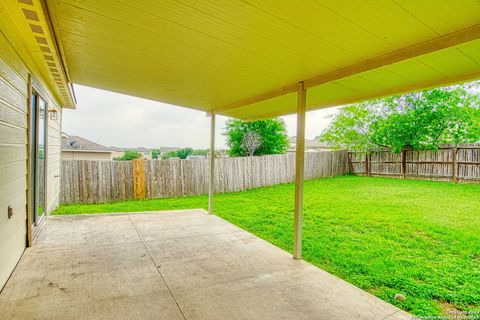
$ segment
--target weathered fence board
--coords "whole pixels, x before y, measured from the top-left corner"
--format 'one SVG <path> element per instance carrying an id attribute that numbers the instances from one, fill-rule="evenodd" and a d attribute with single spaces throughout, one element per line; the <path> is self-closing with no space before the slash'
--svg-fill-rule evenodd
<path id="1" fill-rule="evenodd" d="M 209 159 L 192 159 L 190 160 L 152 160 L 138 161 L 135 165 L 130 161 L 100 161 L 78 160 L 62 160 L 61 189 L 60 201 L 64 204 L 71 203 L 96 203 L 144 198 L 162 198 L 179 196 L 204 194 L 208 193 L 209 170 Z M 293 182 L 295 174 L 295 155 L 291 154 L 254 157 L 219 158 L 215 161 L 215 189 L 217 193 L 233 192 L 272 185 Z M 313 152 L 305 154 L 305 178 L 310 179 L 344 174 L 348 171 L 347 154 L 346 150 L 336 152 Z"/>
<path id="2" fill-rule="evenodd" d="M 395 154 L 388 150 L 376 150 L 368 152 L 348 152 L 348 158 L 349 170 L 353 173 L 360 175 L 391 177 L 409 179 L 423 179 L 439 181 L 466 182 L 480 182 L 480 145 L 476 144 L 468 144 L 470 145 L 450 146 L 442 146 L 436 151 L 426 151 L 405 150 L 401 153 Z"/>

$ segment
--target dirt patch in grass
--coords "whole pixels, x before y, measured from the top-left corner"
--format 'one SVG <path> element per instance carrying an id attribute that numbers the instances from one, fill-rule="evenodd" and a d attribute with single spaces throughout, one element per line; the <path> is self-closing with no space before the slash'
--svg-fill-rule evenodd
<path id="1" fill-rule="evenodd" d="M 458 308 L 453 304 L 449 302 L 445 301 L 442 301 L 438 303 L 443 315 L 448 319 L 464 319 L 465 317 L 465 310 Z"/>

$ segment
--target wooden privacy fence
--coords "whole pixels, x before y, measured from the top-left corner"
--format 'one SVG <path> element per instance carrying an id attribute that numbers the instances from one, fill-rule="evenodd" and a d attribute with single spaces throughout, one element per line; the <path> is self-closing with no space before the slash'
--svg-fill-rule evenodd
<path id="1" fill-rule="evenodd" d="M 449 146 L 441 146 L 438 151 L 424 151 L 406 150 L 397 154 L 393 153 L 389 150 L 378 150 L 367 152 L 348 152 L 349 171 L 359 175 L 393 177 L 407 179 L 423 179 L 441 181 L 464 182 L 480 182 L 480 145 L 475 144 L 473 145 Z"/>
<path id="2" fill-rule="evenodd" d="M 208 193 L 209 169 L 209 159 L 172 160 L 101 161 L 79 160 L 62 160 L 61 185 L 60 201 L 64 204 L 71 203 L 97 203 L 132 199 L 157 198 L 204 194 Z M 240 191 L 265 186 L 293 182 L 295 175 L 295 154 L 290 154 L 253 157 L 217 158 L 215 164 L 215 192 L 219 193 Z M 348 171 L 346 150 L 335 152 L 313 152 L 305 154 L 305 179 L 342 175 Z"/>

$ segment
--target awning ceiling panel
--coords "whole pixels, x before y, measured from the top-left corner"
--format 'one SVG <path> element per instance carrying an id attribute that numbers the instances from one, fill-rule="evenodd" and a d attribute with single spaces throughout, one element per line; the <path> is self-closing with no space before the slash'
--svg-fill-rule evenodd
<path id="1" fill-rule="evenodd" d="M 138 96 L 205 111 L 211 111 L 244 119 L 255 119 L 291 113 L 296 111 L 295 83 L 331 73 L 399 52 L 394 61 L 370 68 L 349 68 L 355 72 L 309 87 L 307 101 L 309 110 L 359 101 L 377 97 L 480 78 L 480 2 L 472 0 L 402 1 L 381 0 L 363 1 L 324 1 L 244 0 L 218 1 L 212 0 L 176 1 L 48 0 L 48 8 L 71 80 L 77 83 Z M 423 43 L 429 44 L 404 55 L 402 50 Z M 464 30 L 460 36 L 446 41 L 444 36 Z M 281 96 L 264 94 L 273 90 L 287 94 Z M 256 97 L 273 98 L 263 101 L 249 98 Z"/>

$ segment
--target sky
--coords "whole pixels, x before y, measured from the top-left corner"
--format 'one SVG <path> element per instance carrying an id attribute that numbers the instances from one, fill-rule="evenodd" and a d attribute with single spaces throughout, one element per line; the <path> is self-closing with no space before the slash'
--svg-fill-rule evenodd
<path id="1" fill-rule="evenodd" d="M 203 112 L 130 96 L 83 86 L 75 85 L 74 88 L 78 102 L 75 110 L 64 109 L 62 131 L 70 135 L 77 135 L 103 145 L 108 146 L 157 148 L 162 147 L 191 147 L 195 149 L 206 149 L 209 145 L 210 119 Z M 306 118 L 306 138 L 312 139 L 320 134 L 329 124 L 340 108 L 331 108 L 308 112 Z M 227 117 L 217 116 L 216 135 L 216 148 L 226 148 L 225 138 L 222 134 Z M 296 136 L 296 115 L 281 117 L 285 120 L 289 136 Z"/>

